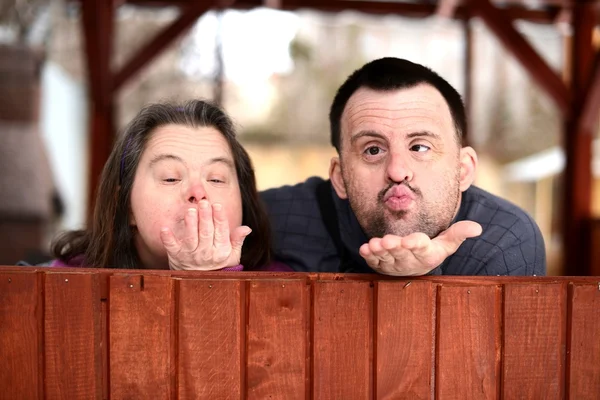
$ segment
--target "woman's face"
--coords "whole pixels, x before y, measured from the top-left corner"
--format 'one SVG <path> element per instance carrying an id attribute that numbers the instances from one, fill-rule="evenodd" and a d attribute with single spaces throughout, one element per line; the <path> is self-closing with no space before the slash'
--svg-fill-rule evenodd
<path id="1" fill-rule="evenodd" d="M 135 174 L 131 196 L 130 226 L 136 226 L 135 245 L 141 261 L 145 268 L 159 269 L 168 267 L 167 254 L 160 238 L 161 227 L 169 227 L 178 239 L 182 237 L 184 225 L 184 216 L 189 208 L 197 208 L 199 200 L 206 199 L 211 204 L 220 203 L 226 213 L 231 231 L 242 224 L 242 200 L 235 165 L 229 145 L 221 133 L 213 127 L 193 128 L 181 125 L 166 125 L 155 129 L 143 152 Z"/>

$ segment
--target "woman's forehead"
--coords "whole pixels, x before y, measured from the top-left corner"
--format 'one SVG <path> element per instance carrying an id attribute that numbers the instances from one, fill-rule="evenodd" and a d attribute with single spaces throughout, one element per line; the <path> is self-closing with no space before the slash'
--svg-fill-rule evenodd
<path id="1" fill-rule="evenodd" d="M 172 124 L 162 126 L 155 129 L 145 147 L 142 158 L 153 157 L 161 153 L 173 153 L 181 157 L 187 157 L 195 159 L 205 156 L 216 157 L 214 156 L 232 157 L 231 149 L 227 141 L 221 132 L 217 129 L 213 127 L 193 127 Z"/>

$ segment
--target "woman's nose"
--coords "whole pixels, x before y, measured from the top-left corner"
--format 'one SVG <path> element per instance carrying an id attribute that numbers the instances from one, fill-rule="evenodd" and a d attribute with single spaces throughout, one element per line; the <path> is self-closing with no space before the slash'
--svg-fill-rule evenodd
<path id="1" fill-rule="evenodd" d="M 196 184 L 195 184 L 190 187 L 189 192 L 187 196 L 187 200 L 189 203 L 196 204 L 201 201 L 201 200 L 206 199 L 206 192 L 203 185 L 200 183 Z"/>

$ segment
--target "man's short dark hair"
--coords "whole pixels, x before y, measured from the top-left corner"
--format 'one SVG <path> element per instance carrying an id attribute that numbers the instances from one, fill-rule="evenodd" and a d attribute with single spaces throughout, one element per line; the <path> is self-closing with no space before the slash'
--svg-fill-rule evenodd
<path id="1" fill-rule="evenodd" d="M 332 104 L 329 116 L 331 133 L 331 143 L 340 154 L 341 117 L 349 99 L 358 89 L 365 87 L 377 91 L 391 91 L 410 88 L 424 83 L 432 86 L 437 89 L 444 98 L 449 107 L 455 126 L 458 144 L 460 144 L 467 130 L 467 125 L 465 109 L 460 94 L 444 79 L 427 67 L 399 58 L 386 57 L 369 62 L 349 76 L 338 90 Z"/>

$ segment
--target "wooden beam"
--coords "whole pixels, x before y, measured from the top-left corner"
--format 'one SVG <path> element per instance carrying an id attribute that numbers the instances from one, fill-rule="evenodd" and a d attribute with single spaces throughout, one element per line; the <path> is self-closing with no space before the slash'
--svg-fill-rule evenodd
<path id="1" fill-rule="evenodd" d="M 501 10 L 493 6 L 489 0 L 468 0 L 474 15 L 481 17 L 488 27 L 529 73 L 532 78 L 552 99 L 561 113 L 565 116 L 570 112 L 570 94 L 568 89 L 557 73 L 547 64 L 521 34 L 516 29 L 513 25 L 512 20 Z"/>
<path id="2" fill-rule="evenodd" d="M 181 10 L 180 16 L 168 26 L 159 33 L 130 59 L 115 76 L 112 89 L 115 91 L 119 90 L 126 81 L 139 71 L 173 42 L 178 37 L 190 28 L 198 19 L 201 15 L 214 6 L 214 3 L 204 3 L 195 3 Z"/>
<path id="3" fill-rule="evenodd" d="M 589 275 L 591 269 L 591 223 L 592 219 L 591 204 L 593 178 L 591 165 L 593 136 L 591 131 L 583 128 L 581 122 L 582 114 L 581 101 L 574 101 L 584 97 L 592 72 L 594 52 L 592 44 L 592 35 L 596 20 L 590 4 L 578 3 L 573 6 L 573 32 L 570 59 L 572 75 L 570 81 L 573 98 L 570 116 L 565 120 L 563 141 L 566 158 L 562 192 L 563 197 L 562 206 L 562 230 L 561 234 L 563 241 L 563 274 L 570 275 Z"/>
<path id="4" fill-rule="evenodd" d="M 113 99 L 111 89 L 111 78 L 110 63 L 112 51 L 114 7 L 112 1 L 98 0 L 82 1 L 82 20 L 84 36 L 90 98 L 89 132 L 90 136 L 89 145 L 88 196 L 88 217 L 92 215 L 98 185 L 103 167 L 112 149 L 114 139 L 113 118 Z"/>
<path id="5" fill-rule="evenodd" d="M 473 39 L 471 23 L 471 19 L 466 19 L 462 21 L 464 37 L 464 100 L 466 112 L 467 123 L 467 127 L 472 126 L 473 118 L 472 119 L 473 114 L 472 110 L 473 104 L 473 61 Z M 472 132 L 471 133 L 468 128 L 464 133 L 462 142 L 463 146 L 468 146 L 472 140 L 470 136 Z"/>
<path id="6" fill-rule="evenodd" d="M 435 14 L 444 18 L 454 18 L 457 10 L 462 1 L 460 0 L 438 0 Z"/>
<path id="7" fill-rule="evenodd" d="M 584 95 L 581 103 L 582 105 L 582 112 L 579 123 L 579 130 L 593 133 L 598 125 L 598 123 L 600 116 L 600 54 L 597 54 L 594 64 L 595 65 L 593 74 L 588 85 L 586 85 L 587 89 Z"/>

